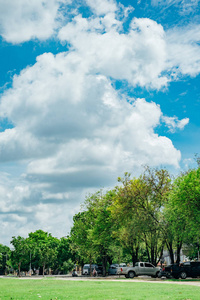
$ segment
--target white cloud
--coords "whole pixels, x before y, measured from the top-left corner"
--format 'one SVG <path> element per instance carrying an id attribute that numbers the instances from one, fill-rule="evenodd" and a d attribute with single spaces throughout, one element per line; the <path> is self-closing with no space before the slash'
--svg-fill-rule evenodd
<path id="1" fill-rule="evenodd" d="M 188 13 L 195 9 L 200 1 L 198 0 L 151 0 L 152 5 L 154 6 L 158 6 L 158 5 L 166 7 L 175 6 L 179 7 L 179 9 L 183 12 Z"/>
<path id="2" fill-rule="evenodd" d="M 11 120 L 15 124 L 15 128 L 7 130 L 0 134 L 1 153 L 8 147 L 9 151 L 4 152 L 3 160 L 10 160 L 14 157 L 23 158 L 53 157 L 53 161 L 46 164 L 45 169 L 52 168 L 56 159 L 55 166 L 58 171 L 58 161 L 61 168 L 67 171 L 72 166 L 90 165 L 90 158 L 94 164 L 109 164 L 118 170 L 120 162 L 125 166 L 123 161 L 134 153 L 136 158 L 140 155 L 141 147 L 143 153 L 155 153 L 154 147 L 158 146 L 157 153 L 162 152 L 165 146 L 158 136 L 153 133 L 153 128 L 159 125 L 161 114 L 160 108 L 153 103 L 148 103 L 142 99 L 137 99 L 133 105 L 128 103 L 114 89 L 106 76 L 93 74 L 89 63 L 78 54 L 72 53 L 62 53 L 55 56 L 49 53 L 39 57 L 35 65 L 26 69 L 18 76 L 14 77 L 13 88 L 7 91 L 3 97 L 0 107 L 1 115 Z M 171 155 L 166 156 L 165 161 L 177 165 L 179 154 L 171 145 Z M 147 162 L 152 163 L 151 159 L 147 158 Z M 132 166 L 131 161 L 127 166 Z"/>
<path id="3" fill-rule="evenodd" d="M 177 128 L 178 129 L 183 130 L 185 126 L 189 123 L 189 118 L 185 118 L 180 120 L 179 121 L 177 117 L 171 117 L 163 116 L 162 118 L 163 122 L 164 122 L 171 132 L 175 132 Z"/>
<path id="4" fill-rule="evenodd" d="M 66 4 L 72 1 L 67 0 L 36 0 L 32 1 L 26 0 L 0 0 L 0 20 L 1 26 L 0 33 L 4 39 L 8 42 L 15 43 L 19 43 L 27 41 L 36 38 L 42 40 L 47 39 L 54 34 L 56 28 L 58 28 L 59 24 L 58 20 L 60 16 L 59 9 L 62 2 Z"/>
<path id="5" fill-rule="evenodd" d="M 26 237 L 29 233 L 41 228 L 46 231 L 53 233 L 54 236 L 59 237 L 67 235 L 72 224 L 72 216 L 79 211 L 79 198 L 83 199 L 84 197 L 80 190 L 68 193 L 51 193 L 45 190 L 49 186 L 41 183 L 29 183 L 24 180 L 23 176 L 19 177 L 16 179 L 10 178 L 9 174 L 4 174 L 0 173 L 0 205 L 1 209 L 0 211 L 1 233 L 1 243 L 9 245 L 13 235 L 14 236 L 20 235 Z"/>
<path id="6" fill-rule="evenodd" d="M 113 13 L 117 11 L 118 10 L 118 6 L 115 0 L 85 0 L 88 6 L 92 9 L 95 14 L 100 15 L 104 15 L 109 13 Z"/>
<path id="7" fill-rule="evenodd" d="M 17 76 L 13 77 L 13 86 L 2 95 L 0 106 L 0 118 L 8 118 L 15 127 L 0 133 L 0 159 L 7 166 L 13 162 L 17 163 L 16 169 L 22 168 L 21 177 L 12 181 L 6 174 L 0 174 L 1 218 L 4 228 L 10 235 L 27 233 L 39 227 L 52 233 L 57 236 L 65 235 L 71 223 L 71 218 L 87 192 L 116 184 L 116 178 L 126 172 L 140 172 L 141 165 L 157 166 L 161 165 L 178 167 L 181 155 L 169 138 L 156 134 L 154 130 L 164 122 L 171 130 L 182 129 L 190 120 L 186 118 L 179 121 L 177 117 L 164 116 L 159 106 L 152 102 L 148 103 L 145 99 L 129 99 L 120 91 L 115 90 L 113 83 L 116 80 L 124 80 L 133 87 L 140 86 L 145 88 L 160 89 L 167 86 L 170 79 L 185 74 L 195 75 L 200 72 L 198 64 L 199 54 L 198 38 L 199 27 L 187 28 L 186 34 L 181 36 L 181 31 L 177 29 L 165 33 L 163 27 L 154 21 L 146 18 L 134 18 L 127 33 L 123 32 L 123 22 L 116 15 L 116 1 L 101 2 L 98 7 L 88 0 L 88 5 L 95 10 L 96 16 L 86 19 L 79 14 L 70 22 L 60 30 L 58 36 L 63 43 L 67 41 L 71 44 L 70 50 L 56 55 L 45 53 L 37 58 L 35 65 L 26 68 Z M 34 19 L 28 26 L 26 35 L 21 28 L 23 22 L 19 22 L 18 35 L 4 22 L 4 37 L 9 41 L 18 42 L 34 38 L 47 38 L 54 32 L 58 10 L 58 2 L 51 0 L 45 8 L 41 8 L 40 16 L 42 21 L 44 10 L 51 10 L 51 23 L 44 20 L 49 26 L 40 28 L 40 21 L 36 30 Z M 36 9 L 33 3 L 30 13 Z M 16 14 L 21 17 L 21 11 Z M 184 62 L 184 54 L 187 58 Z"/>
<path id="8" fill-rule="evenodd" d="M 85 62 L 89 64 L 93 70 L 93 72 L 99 72 L 107 76 L 120 80 L 125 79 L 133 86 L 137 86 L 137 85 L 159 89 L 167 84 L 168 80 L 166 76 L 161 74 L 165 70 L 166 54 L 166 47 L 163 27 L 150 19 L 140 19 L 134 18 L 131 24 L 130 32 L 126 34 L 119 33 L 120 24 L 113 21 L 107 26 L 105 18 L 85 19 L 79 15 L 70 23 L 61 29 L 59 33 L 59 38 L 63 41 L 68 41 L 77 52 L 81 55 Z"/>
<path id="9" fill-rule="evenodd" d="M 71 44 L 74 50 L 78 51 L 87 63 L 91 65 L 94 71 L 102 73 L 107 76 L 120 80 L 127 80 L 131 85 L 136 86 L 138 85 L 147 88 L 160 89 L 167 86 L 170 81 L 177 80 L 183 76 L 195 76 L 200 73 L 200 48 L 199 44 L 200 36 L 200 26 L 197 24 L 191 24 L 184 27 L 175 27 L 164 31 L 163 27 L 156 22 L 147 18 L 133 18 L 128 32 L 124 33 L 122 29 L 123 27 L 123 20 L 119 21 L 114 13 L 109 13 L 102 17 L 93 17 L 86 19 L 79 15 L 77 16 L 69 23 L 60 30 L 58 36 L 62 42 L 67 41 Z"/>
<path id="10" fill-rule="evenodd" d="M 200 25 L 196 24 L 192 24 L 185 27 L 179 28 L 179 27 L 168 30 L 166 34 L 167 38 L 166 39 L 168 51 L 168 65 L 171 70 L 172 75 L 175 79 L 180 76 L 185 75 L 195 76 L 200 73 L 200 44 L 199 46 L 200 38 Z"/>
<path id="11" fill-rule="evenodd" d="M 3 162 L 8 164 L 13 161 L 19 161 L 23 166 L 23 173 L 17 182 L 9 182 L 6 188 L 2 188 L 5 184 L 4 179 L 0 180 L 2 208 L 1 213 L 1 219 L 10 235 L 27 233 L 39 227 L 49 231 L 58 237 L 58 227 L 63 227 L 59 235 L 65 235 L 67 228 L 70 224 L 73 213 L 78 210 L 78 206 L 87 190 L 115 185 L 117 177 L 121 175 L 126 171 L 140 170 L 142 164 L 157 166 L 161 164 L 170 165 L 177 167 L 180 159 L 180 151 L 176 150 L 169 139 L 155 134 L 154 130 L 161 122 L 162 113 L 159 106 L 154 103 L 149 103 L 144 99 L 132 99 L 132 104 L 128 103 L 125 97 L 114 89 L 109 79 L 104 75 L 92 73 L 91 65 L 77 52 L 73 51 L 68 53 L 61 53 L 55 56 L 50 53 L 44 54 L 37 58 L 36 64 L 22 71 L 20 75 L 14 77 L 13 87 L 2 96 L 0 107 L 1 116 L 6 117 L 14 123 L 15 127 L 0 133 L 0 157 Z M 13 224 L 8 231 L 7 225 L 8 219 Z M 66 213 L 71 210 L 66 223 Z"/>

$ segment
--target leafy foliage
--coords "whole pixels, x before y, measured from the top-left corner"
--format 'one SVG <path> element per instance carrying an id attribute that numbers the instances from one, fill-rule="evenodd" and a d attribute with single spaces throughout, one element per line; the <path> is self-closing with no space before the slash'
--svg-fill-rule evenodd
<path id="1" fill-rule="evenodd" d="M 169 251 L 172 263 L 174 263 L 174 253 L 176 252 L 178 263 L 180 259 L 180 252 L 182 248 L 188 256 L 194 259 L 199 257 L 200 243 L 200 169 L 198 163 L 198 168 L 179 175 L 173 182 L 167 170 L 163 169 L 159 170 L 146 167 L 140 177 L 131 179 L 129 173 L 125 173 L 124 178 L 118 178 L 120 185 L 104 193 L 100 191 L 86 197 L 82 207 L 82 211 L 73 216 L 73 225 L 69 236 L 58 239 L 54 237 L 49 233 L 39 230 L 29 234 L 28 238 L 14 237 L 11 242 L 14 248 L 13 252 L 6 246 L 0 245 L 0 272 L 4 273 L 7 268 L 12 265 L 20 275 L 20 270 L 41 269 L 43 274 L 48 269 L 55 273 L 65 273 L 70 271 L 76 263 L 80 264 L 89 263 L 102 263 L 104 277 L 106 273 L 107 264 L 133 261 L 133 265 L 138 260 L 147 260 L 156 265 L 162 256 L 163 250 L 166 246 Z"/>

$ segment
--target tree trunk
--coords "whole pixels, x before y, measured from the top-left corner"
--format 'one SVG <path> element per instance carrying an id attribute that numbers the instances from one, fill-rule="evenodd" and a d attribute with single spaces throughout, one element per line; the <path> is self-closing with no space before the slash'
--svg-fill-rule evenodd
<path id="1" fill-rule="evenodd" d="M 157 261 L 156 262 L 155 267 L 158 263 L 159 261 L 160 263 L 163 256 L 163 252 L 164 246 L 163 244 L 161 251 L 160 250 L 160 255 Z M 161 264 L 162 266 L 162 263 Z"/>
<path id="2" fill-rule="evenodd" d="M 90 277 L 92 277 L 92 261 L 90 257 Z"/>
<path id="3" fill-rule="evenodd" d="M 43 277 L 44 277 L 45 265 L 44 263 L 43 266 Z"/>
<path id="4" fill-rule="evenodd" d="M 149 250 L 147 245 L 146 243 L 146 248 L 148 259 L 149 263 L 151 259 L 150 258 Z"/>
<path id="5" fill-rule="evenodd" d="M 172 246 L 172 242 L 168 242 L 166 243 L 167 247 L 167 248 L 169 252 L 171 264 L 174 264 L 174 252 Z"/>
<path id="6" fill-rule="evenodd" d="M 20 275 L 21 269 L 21 262 L 19 262 L 18 267 L 18 277 L 22 276 Z"/>
<path id="7" fill-rule="evenodd" d="M 180 254 L 182 246 L 182 242 L 178 242 L 177 247 L 177 258 L 176 263 L 179 264 L 180 262 Z"/>
<path id="8" fill-rule="evenodd" d="M 135 264 L 138 260 L 138 255 L 139 247 L 140 246 L 136 247 L 135 251 L 132 251 L 131 257 L 132 255 L 132 262 L 134 267 Z"/>
<path id="9" fill-rule="evenodd" d="M 103 255 L 102 262 L 103 272 L 102 276 L 103 274 L 103 277 L 106 277 L 106 273 L 107 259 L 107 255 Z"/>
<path id="10" fill-rule="evenodd" d="M 154 265 L 155 265 L 154 252 L 154 247 L 155 246 L 151 245 L 150 254 L 151 252 L 151 257 L 150 262 Z"/>

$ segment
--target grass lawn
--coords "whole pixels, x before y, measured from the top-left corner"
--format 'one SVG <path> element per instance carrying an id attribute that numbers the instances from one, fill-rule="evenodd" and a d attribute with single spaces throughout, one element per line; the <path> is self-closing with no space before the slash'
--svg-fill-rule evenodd
<path id="1" fill-rule="evenodd" d="M 54 300 L 71 299 L 76 300 L 81 299 L 90 300 L 94 299 L 95 300 L 101 299 L 102 300 L 114 300 L 121 299 L 126 300 L 131 299 L 140 300 L 144 299 L 153 300 L 171 299 L 172 300 L 200 300 L 200 287 L 173 284 L 155 283 L 142 283 L 134 281 L 126 282 L 114 282 L 97 280 L 85 281 L 75 281 L 61 280 L 52 278 L 36 279 L 0 278 L 0 300 L 33 300 L 37 299 L 46 300 Z"/>

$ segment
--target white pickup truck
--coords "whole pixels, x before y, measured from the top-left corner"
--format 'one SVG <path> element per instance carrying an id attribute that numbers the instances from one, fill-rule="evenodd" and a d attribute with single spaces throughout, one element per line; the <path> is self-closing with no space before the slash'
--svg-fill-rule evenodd
<path id="1" fill-rule="evenodd" d="M 137 262 L 134 267 L 118 267 L 117 272 L 118 275 L 125 275 L 126 278 L 134 278 L 135 276 L 146 275 L 151 276 L 156 278 L 160 272 L 161 270 L 161 268 L 160 267 L 156 267 L 150 263 L 148 262 Z"/>

